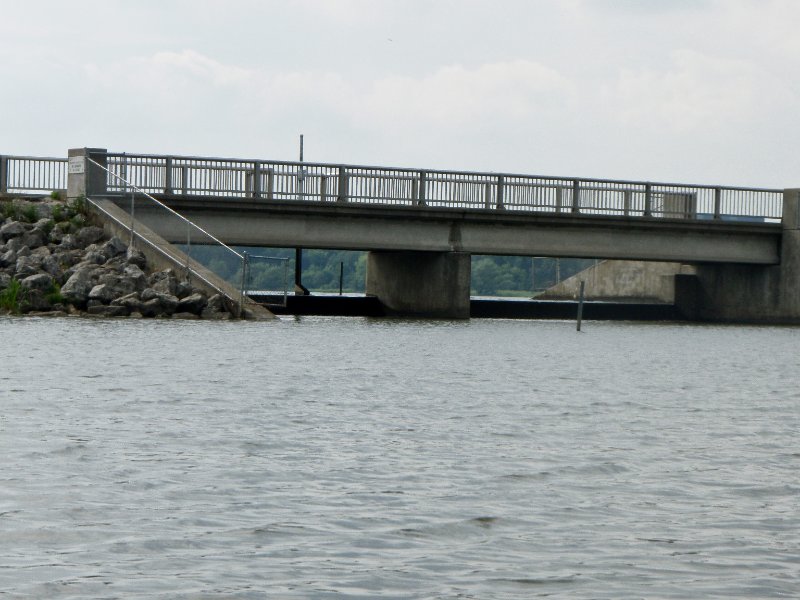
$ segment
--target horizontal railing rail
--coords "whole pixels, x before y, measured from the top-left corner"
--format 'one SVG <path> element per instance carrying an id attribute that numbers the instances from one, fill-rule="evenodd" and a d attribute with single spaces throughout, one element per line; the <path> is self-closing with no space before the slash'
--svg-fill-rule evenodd
<path id="1" fill-rule="evenodd" d="M 109 193 L 124 193 L 123 179 L 152 194 L 215 196 L 287 201 L 347 202 L 357 204 L 562 213 L 684 219 L 739 220 L 751 221 L 778 220 L 782 217 L 782 190 L 773 189 L 543 176 L 500 173 L 452 171 L 280 161 L 136 154 L 109 153 L 107 157 L 109 174 L 107 185 Z"/>
<path id="2" fill-rule="evenodd" d="M 67 166 L 68 162 L 66 158 L 16 156 L 0 155 L 0 194 L 27 193 L 44 193 L 63 190 L 67 190 Z"/>

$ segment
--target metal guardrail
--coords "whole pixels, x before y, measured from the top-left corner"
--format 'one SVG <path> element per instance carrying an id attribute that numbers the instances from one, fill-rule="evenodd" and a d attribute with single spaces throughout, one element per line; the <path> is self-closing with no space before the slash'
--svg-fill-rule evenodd
<path id="1" fill-rule="evenodd" d="M 769 189 L 508 174 L 413 169 L 313 163 L 135 154 L 109 153 L 107 157 L 109 171 L 108 192 L 125 192 L 115 177 L 127 179 L 152 194 L 215 196 L 287 201 L 298 200 L 392 206 L 427 206 L 443 208 L 558 213 L 689 219 L 779 220 L 782 212 L 782 190 Z"/>
<path id="2" fill-rule="evenodd" d="M 0 194 L 19 193 L 47 193 L 53 191 L 67 189 L 67 165 L 69 161 L 65 158 L 13 156 L 0 155 Z"/>

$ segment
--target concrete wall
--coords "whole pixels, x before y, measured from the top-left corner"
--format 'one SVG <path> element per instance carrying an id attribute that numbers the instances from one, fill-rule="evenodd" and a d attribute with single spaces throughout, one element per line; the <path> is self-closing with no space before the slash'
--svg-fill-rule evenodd
<path id="1" fill-rule="evenodd" d="M 469 254 L 452 252 L 370 252 L 368 256 L 366 288 L 367 295 L 376 296 L 388 314 L 406 316 L 465 319 L 470 317 L 470 289 L 471 259 Z"/>
<path id="2" fill-rule="evenodd" d="M 545 291 L 538 299 L 549 300 L 574 299 L 578 297 L 581 281 L 585 281 L 585 298 L 589 300 L 601 300 L 673 303 L 675 296 L 674 278 L 677 273 L 694 273 L 694 268 L 678 263 L 662 263 L 638 261 L 620 261 L 610 260 L 601 262 L 567 279 Z"/>

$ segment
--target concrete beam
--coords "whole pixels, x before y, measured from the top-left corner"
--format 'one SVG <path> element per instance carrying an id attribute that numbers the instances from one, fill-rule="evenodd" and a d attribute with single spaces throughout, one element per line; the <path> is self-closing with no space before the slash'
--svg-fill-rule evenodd
<path id="1" fill-rule="evenodd" d="M 781 229 L 779 224 L 754 223 L 750 224 L 695 221 L 682 219 L 606 217 L 582 215 L 516 214 L 512 211 L 459 211 L 414 207 L 360 207 L 351 203 L 259 202 L 214 198 L 170 198 L 169 203 L 174 209 L 230 244 L 241 245 L 361 250 L 450 252 L 504 255 L 580 257 L 698 263 L 777 264 L 780 260 Z M 156 213 L 151 214 L 143 207 L 136 216 L 167 239 L 176 236 Z"/>

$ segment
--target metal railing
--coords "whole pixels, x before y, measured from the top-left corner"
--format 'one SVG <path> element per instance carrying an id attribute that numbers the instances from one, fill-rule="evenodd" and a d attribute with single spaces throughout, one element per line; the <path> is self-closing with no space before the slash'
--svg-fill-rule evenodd
<path id="1" fill-rule="evenodd" d="M 245 252 L 243 283 L 243 292 L 245 296 L 259 298 L 267 305 L 286 307 L 288 302 L 289 268 L 289 259 L 284 257 L 265 256 Z"/>
<path id="2" fill-rule="evenodd" d="M 202 228 L 175 211 L 138 186 L 123 178 L 87 156 L 86 161 L 105 171 L 126 189 L 126 195 L 130 196 L 129 223 L 122 223 L 90 198 L 86 199 L 106 215 L 114 220 L 130 232 L 130 242 L 132 246 L 135 240 L 140 240 L 171 260 L 176 261 L 179 257 L 170 253 L 135 229 L 136 199 L 137 194 L 148 201 L 148 207 L 162 208 L 164 217 L 175 219 L 178 226 L 184 229 L 186 233 L 185 242 L 185 253 L 184 267 L 187 274 L 197 278 L 228 299 L 234 306 L 238 307 L 238 316 L 242 317 L 244 313 L 244 303 L 246 299 L 245 288 L 245 276 L 247 272 L 247 255 L 238 252 Z M 230 293 L 206 277 L 201 270 L 196 267 L 191 257 L 192 243 L 207 245 L 211 244 L 223 249 L 238 260 L 241 265 L 241 281 L 238 298 L 232 297 Z"/>
<path id="3" fill-rule="evenodd" d="M 124 193 L 121 178 L 152 194 L 191 195 L 288 201 L 346 202 L 356 204 L 531 212 L 685 219 L 703 219 L 780 220 L 782 211 L 782 190 L 768 189 L 507 174 L 413 169 L 317 163 L 109 153 L 107 157 L 109 170 L 108 189 L 109 193 Z"/>
<path id="4" fill-rule="evenodd" d="M 0 194 L 25 193 L 46 193 L 54 191 L 67 189 L 67 166 L 68 162 L 66 158 L 34 157 L 0 155 Z"/>

